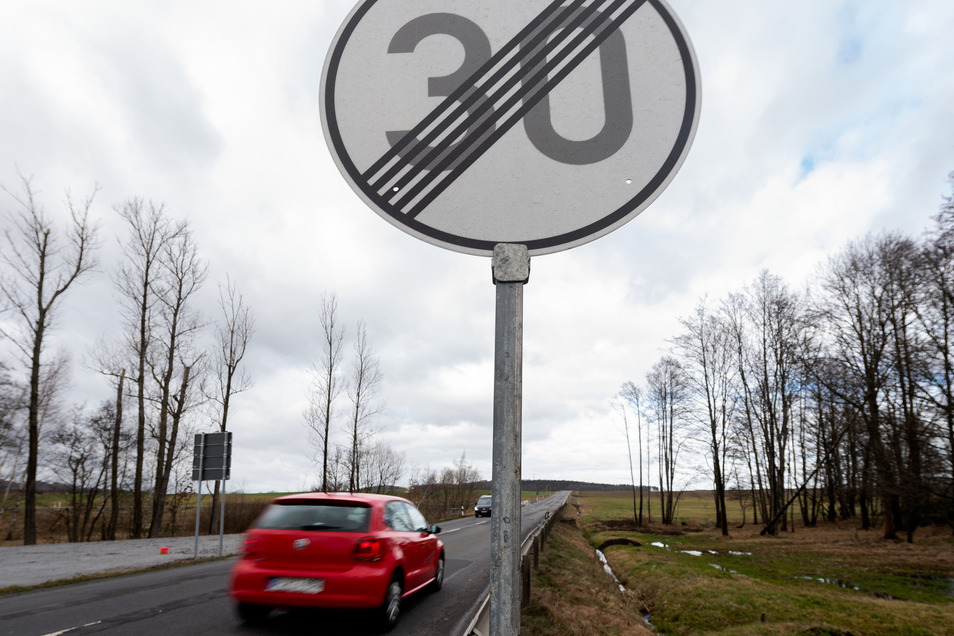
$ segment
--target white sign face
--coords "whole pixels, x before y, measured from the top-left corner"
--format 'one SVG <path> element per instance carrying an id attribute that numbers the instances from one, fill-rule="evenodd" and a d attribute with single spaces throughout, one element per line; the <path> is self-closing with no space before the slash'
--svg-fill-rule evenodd
<path id="1" fill-rule="evenodd" d="M 342 174 L 366 203 L 388 221 L 424 241 L 459 252 L 491 256 L 496 243 L 525 244 L 532 256 L 575 247 L 613 231 L 643 211 L 671 181 L 684 159 L 694 137 L 700 108 L 700 79 L 693 49 L 678 19 L 662 0 L 361 0 L 343 24 L 326 59 L 321 89 L 321 113 L 327 142 Z"/>

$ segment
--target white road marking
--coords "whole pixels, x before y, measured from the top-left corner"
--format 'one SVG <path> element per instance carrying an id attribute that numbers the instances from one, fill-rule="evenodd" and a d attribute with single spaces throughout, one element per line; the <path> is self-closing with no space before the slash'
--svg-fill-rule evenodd
<path id="1" fill-rule="evenodd" d="M 59 636 L 74 630 L 96 625 L 103 621 L 96 621 L 94 622 L 88 623 L 78 627 L 69 628 L 67 629 L 43 635 L 44 636 Z"/>
<path id="2" fill-rule="evenodd" d="M 489 520 L 486 520 L 479 522 L 463 527 L 450 529 L 441 531 L 441 534 L 444 535 L 459 531 L 464 529 L 473 527 L 489 523 Z"/>

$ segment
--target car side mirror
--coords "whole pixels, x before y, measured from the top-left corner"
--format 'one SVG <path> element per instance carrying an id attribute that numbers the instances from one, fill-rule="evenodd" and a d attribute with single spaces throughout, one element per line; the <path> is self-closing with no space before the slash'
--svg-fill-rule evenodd
<path id="1" fill-rule="evenodd" d="M 429 526 L 428 531 L 431 534 L 437 534 L 441 532 L 441 527 L 437 525 L 433 525 Z"/>

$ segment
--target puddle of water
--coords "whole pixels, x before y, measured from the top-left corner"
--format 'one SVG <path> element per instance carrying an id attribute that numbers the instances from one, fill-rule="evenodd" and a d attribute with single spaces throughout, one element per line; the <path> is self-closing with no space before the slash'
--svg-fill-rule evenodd
<path id="1" fill-rule="evenodd" d="M 745 576 L 740 574 L 736 571 L 729 569 L 717 564 L 710 563 L 709 565 L 721 571 L 737 576 Z"/>
<path id="2" fill-rule="evenodd" d="M 843 589 L 850 589 L 854 591 L 864 591 L 859 587 L 842 580 L 830 578 L 820 577 L 800 576 L 796 579 L 822 582 L 826 584 L 834 585 Z"/>
<path id="3" fill-rule="evenodd" d="M 604 571 L 611 576 L 618 586 L 620 591 L 625 593 L 625 587 L 621 583 L 609 565 L 604 553 L 599 550 L 596 550 L 596 553 L 603 566 Z"/>
<path id="4" fill-rule="evenodd" d="M 895 597 L 885 593 L 868 592 L 860 587 L 840 579 L 821 577 L 800 576 L 795 578 L 802 580 L 807 580 L 820 582 L 825 584 L 834 585 L 841 588 L 868 594 L 873 597 L 888 600 L 896 600 Z"/>
<path id="5" fill-rule="evenodd" d="M 701 556 L 705 554 L 716 556 L 722 554 L 718 551 L 709 549 L 704 552 L 697 550 L 680 550 L 679 552 L 693 556 Z M 670 545 L 659 541 L 648 544 L 651 546 L 668 550 L 672 549 Z M 729 550 L 726 554 L 733 556 L 752 556 L 752 552 L 734 551 Z"/>

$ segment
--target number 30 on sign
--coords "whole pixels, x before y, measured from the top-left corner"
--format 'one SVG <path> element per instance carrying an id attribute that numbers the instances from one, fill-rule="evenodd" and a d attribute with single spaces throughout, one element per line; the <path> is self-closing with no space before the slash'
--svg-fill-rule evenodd
<path id="1" fill-rule="evenodd" d="M 342 24 L 327 56 L 322 81 L 321 113 L 326 139 L 336 163 L 350 185 L 371 208 L 397 227 L 429 243 L 464 253 L 491 255 L 495 243 L 525 244 L 534 256 L 578 246 L 616 229 L 644 210 L 672 180 L 685 158 L 695 133 L 701 104 L 700 78 L 694 52 L 682 25 L 664 0 L 363 0 Z"/>

